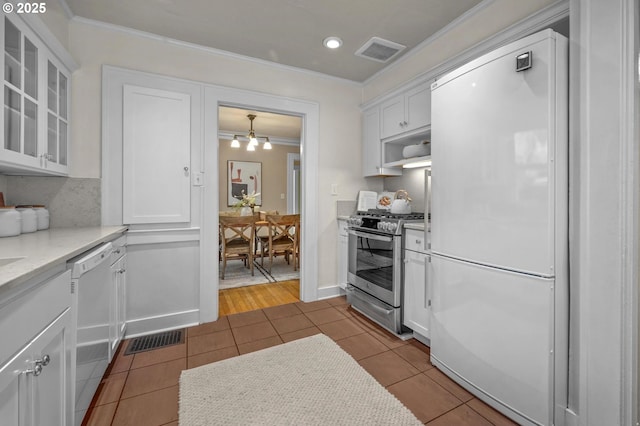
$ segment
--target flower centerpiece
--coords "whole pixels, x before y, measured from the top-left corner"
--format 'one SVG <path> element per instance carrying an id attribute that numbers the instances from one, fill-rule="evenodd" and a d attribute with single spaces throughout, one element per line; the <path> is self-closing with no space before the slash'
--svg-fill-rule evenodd
<path id="1" fill-rule="evenodd" d="M 255 193 L 255 191 L 249 194 L 245 194 L 244 190 L 242 190 L 241 193 L 242 198 L 237 201 L 233 206 L 234 208 L 239 209 L 242 216 L 247 216 L 253 214 L 253 209 L 255 206 L 257 196 L 261 193 Z"/>

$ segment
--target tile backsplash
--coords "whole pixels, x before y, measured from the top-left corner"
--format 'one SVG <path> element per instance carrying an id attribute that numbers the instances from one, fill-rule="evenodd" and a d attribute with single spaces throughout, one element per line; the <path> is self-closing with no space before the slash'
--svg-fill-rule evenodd
<path id="1" fill-rule="evenodd" d="M 417 168 L 415 169 L 403 169 L 403 176 L 384 178 L 384 187 L 386 191 L 394 192 L 398 190 L 403 189 L 407 191 L 412 199 L 412 212 L 425 212 L 425 168 Z"/>
<path id="2" fill-rule="evenodd" d="M 44 204 L 50 212 L 50 227 L 74 227 L 97 226 L 101 225 L 101 182 L 98 178 L 44 177 L 19 176 L 0 176 L 0 191 L 4 192 L 5 202 L 9 205 L 32 204 Z"/>

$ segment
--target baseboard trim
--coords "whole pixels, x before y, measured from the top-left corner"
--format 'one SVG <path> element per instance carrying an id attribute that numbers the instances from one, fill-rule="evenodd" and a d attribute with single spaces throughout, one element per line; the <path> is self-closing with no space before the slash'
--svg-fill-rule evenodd
<path id="1" fill-rule="evenodd" d="M 347 294 L 339 285 L 334 285 L 336 286 L 318 288 L 317 292 L 318 300 L 327 299 Z"/>
<path id="2" fill-rule="evenodd" d="M 174 313 L 160 316 L 150 317 L 132 320 L 127 321 L 126 332 L 126 339 L 132 338 L 150 334 L 162 332 L 180 328 L 194 326 L 199 324 L 199 309 L 192 310 Z"/>

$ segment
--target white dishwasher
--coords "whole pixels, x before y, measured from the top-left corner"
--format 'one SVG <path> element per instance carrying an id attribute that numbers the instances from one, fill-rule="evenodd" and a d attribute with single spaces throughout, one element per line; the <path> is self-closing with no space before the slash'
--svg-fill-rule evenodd
<path id="1" fill-rule="evenodd" d="M 114 291 L 111 278 L 110 262 L 113 249 L 112 243 L 108 242 L 101 245 L 70 260 L 67 264 L 72 273 L 72 285 L 77 293 L 78 306 L 77 311 L 77 335 L 75 397 L 75 422 L 77 426 L 81 423 L 95 392 L 112 357 L 110 341 L 110 319 L 111 305 Z"/>

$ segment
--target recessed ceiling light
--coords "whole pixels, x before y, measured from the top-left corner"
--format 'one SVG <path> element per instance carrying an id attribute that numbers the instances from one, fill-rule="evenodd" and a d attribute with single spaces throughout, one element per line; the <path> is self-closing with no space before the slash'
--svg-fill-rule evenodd
<path id="1" fill-rule="evenodd" d="M 325 38 L 323 42 L 324 46 L 330 49 L 335 49 L 339 48 L 342 44 L 342 40 L 338 37 L 333 36 Z"/>

